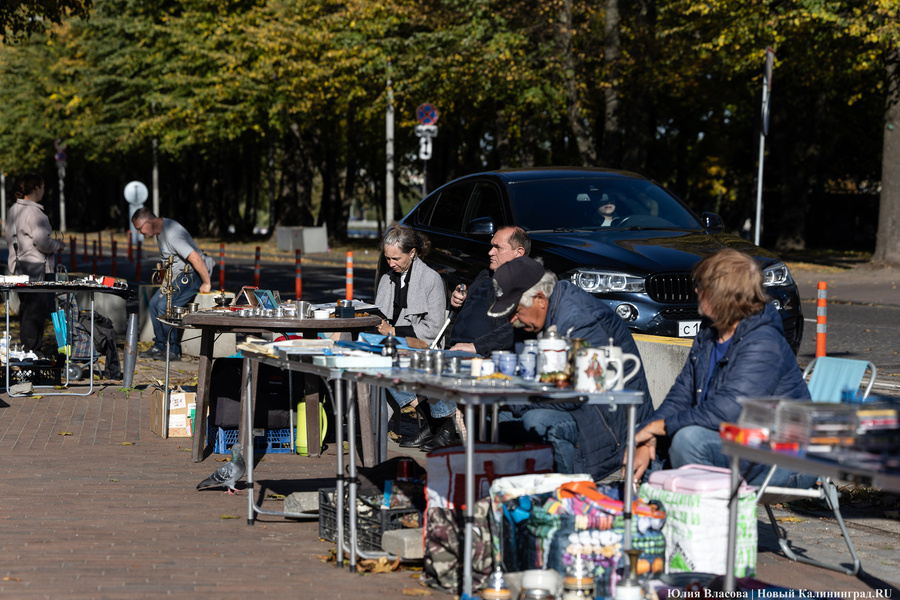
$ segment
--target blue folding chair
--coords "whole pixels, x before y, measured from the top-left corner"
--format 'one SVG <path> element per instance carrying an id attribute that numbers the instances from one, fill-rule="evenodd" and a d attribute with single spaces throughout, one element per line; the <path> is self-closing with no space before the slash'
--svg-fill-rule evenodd
<path id="1" fill-rule="evenodd" d="M 813 565 L 855 576 L 860 570 L 860 561 L 849 535 L 839 508 L 839 492 L 830 477 L 822 479 L 821 484 L 813 488 L 803 489 L 767 486 L 777 467 L 773 466 L 757 492 L 757 502 L 763 504 L 781 549 L 788 558 L 795 561 Z M 791 547 L 785 529 L 779 527 L 770 505 L 800 499 L 823 500 L 834 515 L 852 558 L 852 568 L 825 563 L 795 553 Z M 876 367 L 872 362 L 831 357 L 819 357 L 810 362 L 804 370 L 804 378 L 809 375 L 808 387 L 813 402 L 839 403 L 844 395 L 858 396 L 866 371 L 870 372 L 869 380 L 862 393 L 863 400 L 869 395 L 876 379 Z"/>

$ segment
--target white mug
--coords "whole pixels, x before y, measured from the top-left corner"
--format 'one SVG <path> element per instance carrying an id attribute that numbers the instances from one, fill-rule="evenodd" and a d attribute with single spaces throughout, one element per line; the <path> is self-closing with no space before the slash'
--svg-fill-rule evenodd
<path id="1" fill-rule="evenodd" d="M 575 391 L 590 393 L 600 393 L 625 389 L 624 385 L 636 375 L 640 368 L 640 359 L 635 355 L 622 352 L 621 347 L 611 346 L 581 348 L 576 352 L 575 365 Z M 629 361 L 634 361 L 635 365 L 632 371 L 625 375 L 625 363 Z"/>

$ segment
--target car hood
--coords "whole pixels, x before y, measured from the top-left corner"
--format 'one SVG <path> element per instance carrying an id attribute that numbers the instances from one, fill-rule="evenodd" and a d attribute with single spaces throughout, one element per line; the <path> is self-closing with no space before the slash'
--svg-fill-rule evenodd
<path id="1" fill-rule="evenodd" d="M 725 233 L 709 234 L 704 232 L 669 230 L 649 230 L 627 231 L 618 230 L 606 232 L 593 231 L 577 232 L 529 232 L 534 247 L 531 254 L 545 257 L 547 267 L 556 271 L 572 269 L 573 264 L 586 267 L 601 267 L 641 276 L 664 272 L 689 272 L 700 259 L 721 249 L 732 248 L 753 256 L 764 268 L 780 260 L 778 256 L 739 237 Z"/>

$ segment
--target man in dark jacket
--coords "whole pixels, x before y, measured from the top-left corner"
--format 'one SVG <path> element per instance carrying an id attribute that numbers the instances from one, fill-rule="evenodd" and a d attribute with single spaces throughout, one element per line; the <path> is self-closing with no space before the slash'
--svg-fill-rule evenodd
<path id="1" fill-rule="evenodd" d="M 535 333 L 554 327 L 562 335 L 585 340 L 590 346 L 607 346 L 611 340 L 625 352 L 640 356 L 632 336 L 622 320 L 603 302 L 567 281 L 557 281 L 556 275 L 531 258 L 523 257 L 513 260 L 497 269 L 494 275 L 497 299 L 489 312 L 490 316 L 505 316 L 513 326 Z M 557 471 L 564 473 L 586 473 L 597 479 L 603 478 L 621 466 L 627 443 L 627 410 L 611 410 L 597 405 L 543 404 L 538 407 L 522 406 L 513 407 L 513 414 L 520 419 L 527 436 L 551 444 L 554 450 Z M 645 402 L 637 409 L 637 421 L 642 424 L 653 410 L 642 364 L 635 377 L 625 384 L 625 388 L 644 392 Z"/>
<path id="2" fill-rule="evenodd" d="M 470 352 L 485 356 L 496 350 L 512 350 L 514 343 L 514 334 L 512 326 L 505 317 L 491 317 L 487 314 L 496 297 L 491 275 L 502 265 L 517 257 L 530 255 L 531 242 L 522 228 L 509 226 L 498 229 L 491 241 L 491 248 L 489 252 L 490 268 L 480 272 L 467 290 L 459 286 L 451 295 L 450 301 L 452 308 L 460 309 L 449 337 L 450 350 Z"/>
<path id="3" fill-rule="evenodd" d="M 762 271 L 752 257 L 729 248 L 705 258 L 695 266 L 693 274 L 701 313 L 706 319 L 692 346 L 687 362 L 663 402 L 636 435 L 635 481 L 639 481 L 650 463 L 656 459 L 657 437 L 671 444 L 662 460 L 654 462 L 654 467 L 677 468 L 686 464 L 703 464 L 729 468 L 730 459 L 721 452 L 720 422 L 737 422 L 742 409 L 738 397 L 756 398 L 767 397 L 810 399 L 809 393 L 794 355 L 784 337 L 782 320 L 764 292 Z M 801 476 L 779 469 L 769 484 L 782 487 L 808 487 L 814 483 L 816 477 Z M 768 470 L 766 466 L 745 464 L 745 477 L 752 486 L 761 483 Z"/>

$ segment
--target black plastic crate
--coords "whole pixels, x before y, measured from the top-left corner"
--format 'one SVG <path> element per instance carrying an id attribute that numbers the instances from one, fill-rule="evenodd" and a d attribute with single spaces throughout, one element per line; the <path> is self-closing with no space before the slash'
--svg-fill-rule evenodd
<path id="1" fill-rule="evenodd" d="M 57 386 L 62 385 L 62 367 L 43 365 L 36 365 L 32 363 L 23 362 L 21 363 L 11 363 L 9 367 L 10 379 L 10 385 L 21 383 L 29 382 L 34 385 L 51 386 L 49 385 Z M 0 365 L 0 381 L 5 383 L 6 375 L 6 365 Z"/>
<path id="2" fill-rule="evenodd" d="M 380 551 L 383 532 L 401 528 L 401 519 L 406 515 L 419 512 L 412 507 L 385 509 L 368 501 L 364 498 L 358 498 L 357 509 L 357 539 L 359 548 L 365 551 Z M 335 488 L 321 488 L 319 492 L 319 538 L 332 542 L 336 542 L 336 509 Z M 345 540 L 349 546 L 349 503 L 345 489 L 344 516 L 344 534 Z"/>

